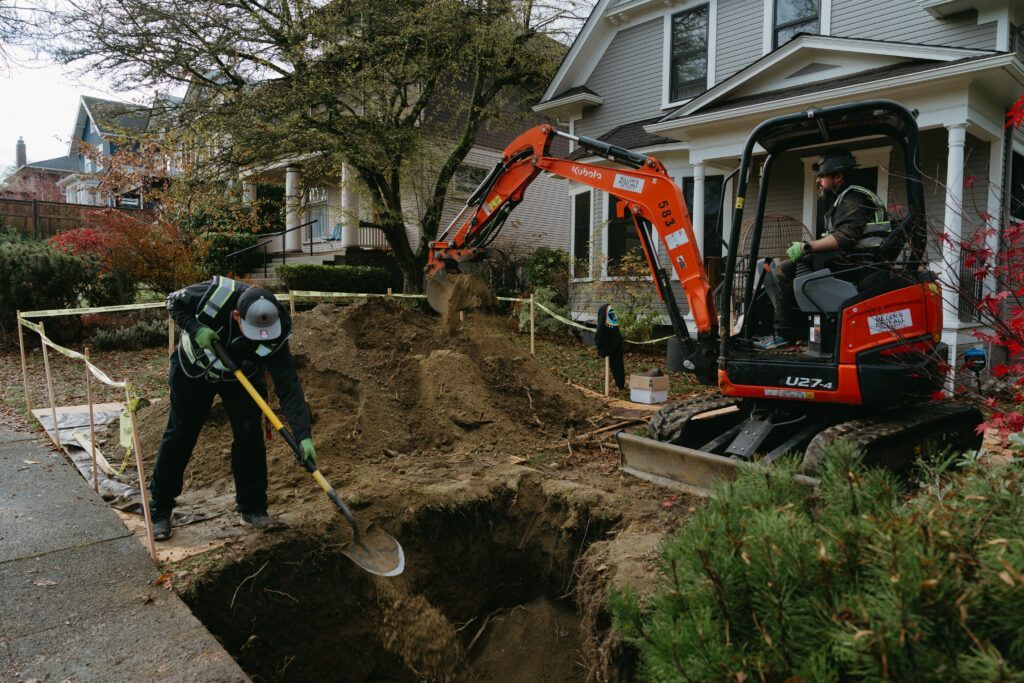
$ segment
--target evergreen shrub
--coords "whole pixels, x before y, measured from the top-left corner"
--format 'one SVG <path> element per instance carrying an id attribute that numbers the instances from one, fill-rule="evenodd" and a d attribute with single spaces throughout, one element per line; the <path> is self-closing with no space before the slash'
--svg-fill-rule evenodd
<path id="1" fill-rule="evenodd" d="M 714 498 L 693 514 L 679 532 L 664 544 L 660 564 L 661 588 L 644 600 L 628 593 L 612 595 L 611 604 L 616 627 L 639 649 L 647 681 L 1024 681 L 1024 469 L 1018 461 L 1000 465 L 966 461 L 957 473 L 928 472 L 920 488 L 908 496 L 889 472 L 863 469 L 853 448 L 840 442 L 830 449 L 817 492 L 792 482 L 795 465 L 747 469 L 733 482 L 720 485 Z"/>
<path id="2" fill-rule="evenodd" d="M 562 307 L 568 303 L 568 287 L 570 274 L 569 267 L 569 254 L 564 250 L 542 246 L 537 248 L 530 256 L 526 266 L 526 279 L 530 290 L 536 294 L 540 289 L 550 290 L 554 296 L 553 301 Z"/>
<path id="3" fill-rule="evenodd" d="M 250 232 L 208 232 L 201 235 L 200 240 L 203 252 L 202 261 L 203 272 L 208 277 L 215 275 L 243 275 L 258 269 L 263 263 L 263 249 L 254 249 L 232 257 L 228 254 L 256 245 L 261 240 L 260 236 Z"/>
<path id="4" fill-rule="evenodd" d="M 538 334 L 549 336 L 565 336 L 573 334 L 574 329 L 537 308 L 535 312 L 535 329 Z M 545 287 L 532 291 L 536 303 L 542 304 L 559 315 L 571 320 L 571 313 L 567 306 L 557 303 L 558 296 L 554 291 Z M 530 306 L 527 301 L 520 305 L 518 316 L 518 327 L 520 332 L 529 332 L 530 326 Z"/>
<path id="5" fill-rule="evenodd" d="M 0 243 L 0 327 L 10 330 L 14 328 L 17 311 L 74 307 L 96 282 L 99 272 L 99 265 L 95 260 L 57 251 L 42 241 L 23 240 Z"/>
<path id="6" fill-rule="evenodd" d="M 280 282 L 289 290 L 321 291 L 363 293 L 386 293 L 392 279 L 388 270 L 379 267 L 363 266 L 348 266 L 344 265 L 332 266 L 310 264 L 278 265 L 275 271 Z"/>
<path id="7" fill-rule="evenodd" d="M 168 325 L 165 319 L 138 320 L 125 325 L 109 327 L 101 327 L 96 329 L 89 338 L 89 344 L 95 350 L 131 350 L 161 346 L 167 344 L 168 334 Z"/>

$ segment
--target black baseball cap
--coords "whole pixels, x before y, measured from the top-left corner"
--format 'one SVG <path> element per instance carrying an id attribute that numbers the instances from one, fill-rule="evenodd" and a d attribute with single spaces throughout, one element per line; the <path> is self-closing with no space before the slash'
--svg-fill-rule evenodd
<path id="1" fill-rule="evenodd" d="M 243 335 L 250 340 L 259 341 L 273 341 L 280 337 L 282 332 L 281 318 L 279 303 L 273 294 L 267 290 L 259 287 L 249 287 L 239 298 L 235 308 L 239 314 L 239 325 Z"/>

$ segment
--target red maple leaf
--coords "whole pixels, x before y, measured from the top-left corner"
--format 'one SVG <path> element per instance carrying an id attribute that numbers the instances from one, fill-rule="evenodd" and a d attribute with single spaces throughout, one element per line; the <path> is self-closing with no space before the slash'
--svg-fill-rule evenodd
<path id="1" fill-rule="evenodd" d="M 1022 95 L 1012 106 L 1010 110 L 1007 114 L 1007 119 L 1006 128 L 1019 128 L 1024 126 L 1024 95 Z"/>

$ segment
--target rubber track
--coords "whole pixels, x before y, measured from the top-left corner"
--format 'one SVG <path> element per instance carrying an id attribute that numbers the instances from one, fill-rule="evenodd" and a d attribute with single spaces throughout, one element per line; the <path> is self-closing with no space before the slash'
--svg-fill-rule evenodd
<path id="1" fill-rule="evenodd" d="M 837 424 L 824 430 L 813 438 L 804 454 L 804 471 L 813 470 L 821 460 L 828 445 L 839 440 L 848 440 L 860 449 L 868 453 L 873 443 L 898 435 L 915 438 L 938 423 L 945 427 L 952 424 L 951 420 L 970 420 L 980 424 L 983 418 L 976 408 L 962 404 L 949 402 L 935 402 L 901 408 L 899 413 L 889 412 L 877 416 L 855 419 Z"/>
<path id="2" fill-rule="evenodd" d="M 706 395 L 693 399 L 676 402 L 660 408 L 651 418 L 648 424 L 647 434 L 649 438 L 664 442 L 674 442 L 668 432 L 674 432 L 676 437 L 680 436 L 689 420 L 698 415 L 715 410 L 739 405 L 745 399 L 734 397 L 726 397 L 716 393 Z"/>

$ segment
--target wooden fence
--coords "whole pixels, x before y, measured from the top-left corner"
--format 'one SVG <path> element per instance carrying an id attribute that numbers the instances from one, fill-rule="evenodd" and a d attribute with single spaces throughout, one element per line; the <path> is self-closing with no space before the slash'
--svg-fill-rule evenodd
<path id="1" fill-rule="evenodd" d="M 89 225 L 89 213 L 106 207 L 34 200 L 0 199 L 0 225 L 8 229 L 13 228 L 21 234 L 45 239 L 59 232 Z M 119 208 L 115 210 L 132 213 L 141 216 L 152 214 L 145 210 Z"/>

